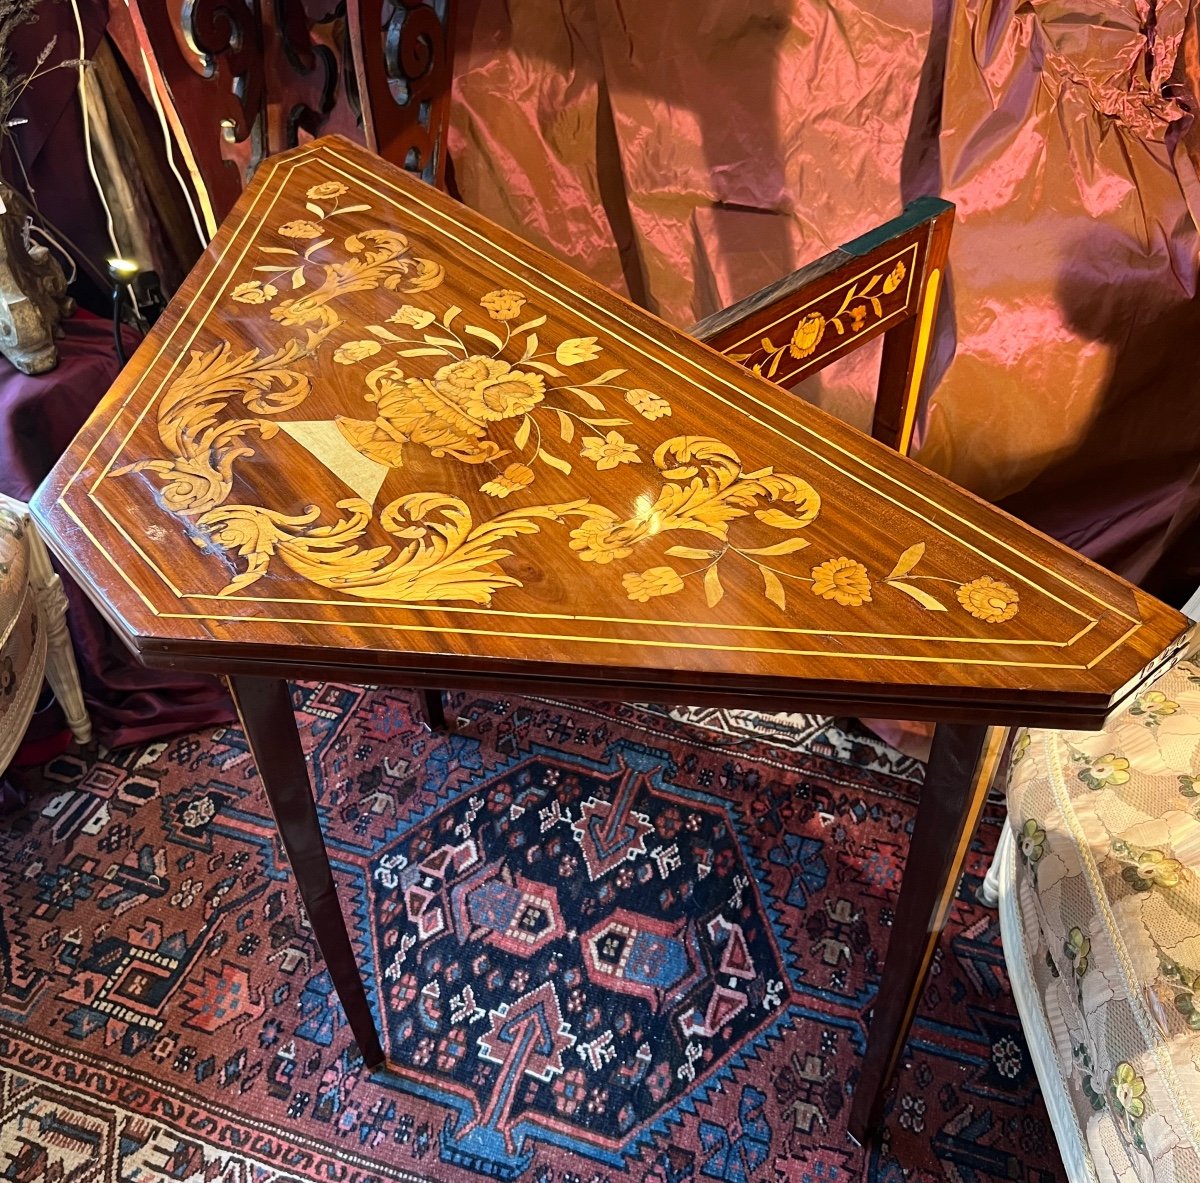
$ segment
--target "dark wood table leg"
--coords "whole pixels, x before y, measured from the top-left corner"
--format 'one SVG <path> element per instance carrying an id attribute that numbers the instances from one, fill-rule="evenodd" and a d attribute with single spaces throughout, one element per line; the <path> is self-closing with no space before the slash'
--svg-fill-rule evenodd
<path id="1" fill-rule="evenodd" d="M 288 689 L 284 680 L 249 676 L 229 676 L 228 683 L 318 945 L 368 1070 L 384 1064 L 384 1055 L 337 895 Z"/>
<path id="2" fill-rule="evenodd" d="M 444 708 L 444 692 L 436 689 L 421 689 L 416 691 L 417 697 L 415 713 L 419 721 L 432 731 L 446 729 L 447 723 Z"/>
<path id="3" fill-rule="evenodd" d="M 862 1145 L 878 1130 L 886 1094 L 905 1043 L 977 823 L 1007 741 L 1008 728 L 960 724 L 937 725 L 918 808 L 879 989 L 869 1030 L 867 1048 L 853 1100 L 849 1125 L 851 1136 Z"/>

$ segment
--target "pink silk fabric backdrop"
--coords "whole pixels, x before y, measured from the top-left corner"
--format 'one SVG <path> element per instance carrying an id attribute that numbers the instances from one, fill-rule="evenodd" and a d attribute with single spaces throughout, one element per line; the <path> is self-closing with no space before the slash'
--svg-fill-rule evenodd
<path id="1" fill-rule="evenodd" d="M 451 143 L 457 189 L 467 203 L 683 327 L 887 219 L 923 192 L 958 204 L 947 289 L 919 420 L 917 456 L 924 463 L 1160 594 L 1180 602 L 1200 583 L 1200 306 L 1196 301 L 1200 149 L 1192 132 L 1196 18 L 1186 0 L 755 0 L 656 0 L 638 5 L 628 0 L 460 0 Z M 866 349 L 804 384 L 803 395 L 859 426 L 869 422 L 879 352 Z"/>

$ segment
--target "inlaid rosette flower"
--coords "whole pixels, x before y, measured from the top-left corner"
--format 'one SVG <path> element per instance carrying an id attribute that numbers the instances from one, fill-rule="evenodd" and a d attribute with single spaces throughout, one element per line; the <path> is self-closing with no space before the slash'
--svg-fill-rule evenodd
<path id="1" fill-rule="evenodd" d="M 502 474 L 481 484 L 480 491 L 490 496 L 501 498 L 507 497 L 510 493 L 526 487 L 534 481 L 534 472 L 527 466 L 520 463 L 514 463 L 507 466 Z"/>
<path id="2" fill-rule="evenodd" d="M 1015 590 L 1005 584 L 988 577 L 980 577 L 958 588 L 956 592 L 957 599 L 970 615 L 990 623 L 1000 623 L 1012 619 L 1018 613 L 1019 595 Z"/>
<path id="3" fill-rule="evenodd" d="M 632 552 L 632 547 L 614 533 L 617 522 L 616 517 L 596 517 L 585 521 L 570 532 L 570 548 L 579 552 L 579 559 L 602 565 L 627 556 Z"/>
<path id="4" fill-rule="evenodd" d="M 625 401 L 646 419 L 653 421 L 663 417 L 670 417 L 672 413 L 672 408 L 666 399 L 644 388 L 633 388 L 626 392 Z"/>
<path id="5" fill-rule="evenodd" d="M 612 469 L 623 463 L 640 463 L 636 444 L 625 440 L 616 430 L 608 432 L 605 437 L 590 436 L 583 439 L 581 453 L 584 458 L 594 461 L 598 470 L 602 471 Z"/>
<path id="6" fill-rule="evenodd" d="M 306 196 L 312 200 L 324 200 L 339 197 L 347 192 L 347 186 L 340 182 L 328 181 L 311 186 L 306 192 Z"/>
<path id="7" fill-rule="evenodd" d="M 485 294 L 479 302 L 493 320 L 504 322 L 516 319 L 527 301 L 522 293 L 509 289 L 496 289 Z"/>
<path id="8" fill-rule="evenodd" d="M 231 294 L 232 299 L 237 302 L 251 304 L 262 304 L 273 298 L 279 291 L 274 285 L 256 280 L 241 282 L 233 288 Z"/>
<path id="9" fill-rule="evenodd" d="M 358 340 L 344 343 L 336 349 L 333 355 L 334 362 L 341 365 L 350 365 L 366 359 L 380 352 L 381 346 L 378 342 L 370 340 Z"/>
<path id="10" fill-rule="evenodd" d="M 298 239 L 313 239 L 321 236 L 323 232 L 320 226 L 311 221 L 302 219 L 291 221 L 280 226 L 279 232 L 286 237 Z"/>
<path id="11" fill-rule="evenodd" d="M 622 581 L 629 599 L 642 603 L 648 602 L 650 598 L 672 594 L 683 589 L 683 581 L 675 570 L 665 565 L 651 568 L 639 574 L 624 574 Z"/>
<path id="12" fill-rule="evenodd" d="M 525 414 L 543 400 L 545 388 L 544 379 L 539 375 L 513 369 L 508 362 L 498 359 L 475 356 L 443 366 L 434 374 L 433 387 L 451 398 L 472 420 L 495 421 Z"/>
<path id="13" fill-rule="evenodd" d="M 812 583 L 811 590 L 816 595 L 844 606 L 858 606 L 871 601 L 871 585 L 865 565 L 844 556 L 830 559 L 818 565 L 811 570 Z"/>
<path id="14" fill-rule="evenodd" d="M 813 312 L 808 314 L 799 321 L 792 335 L 789 345 L 789 352 L 793 358 L 801 359 L 812 355 L 822 339 L 826 325 L 824 318 L 820 313 Z"/>

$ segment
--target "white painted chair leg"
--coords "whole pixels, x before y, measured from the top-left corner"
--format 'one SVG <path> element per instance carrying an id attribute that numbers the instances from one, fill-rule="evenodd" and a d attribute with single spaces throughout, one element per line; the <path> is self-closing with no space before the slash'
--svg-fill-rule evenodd
<path id="1" fill-rule="evenodd" d="M 65 715 L 68 725 L 78 743 L 87 744 L 92 738 L 92 725 L 85 706 L 79 674 L 65 620 L 68 604 L 59 576 L 53 570 L 48 553 L 31 519 L 26 517 L 30 551 L 30 584 L 37 599 L 41 621 L 47 632 L 47 654 L 45 674 Z"/>
<path id="2" fill-rule="evenodd" d="M 993 859 L 986 875 L 976 894 L 978 901 L 988 907 L 997 908 L 999 901 L 1000 879 L 1003 852 L 1012 841 L 1012 833 L 1006 817 Z"/>

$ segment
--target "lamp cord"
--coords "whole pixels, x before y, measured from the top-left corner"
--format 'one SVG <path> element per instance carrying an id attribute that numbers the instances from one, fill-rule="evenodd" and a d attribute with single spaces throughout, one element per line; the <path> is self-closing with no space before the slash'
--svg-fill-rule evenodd
<path id="1" fill-rule="evenodd" d="M 85 155 L 89 172 L 105 213 L 107 234 L 115 256 L 122 257 L 122 251 L 117 242 L 112 212 L 100 181 L 96 167 L 91 142 L 91 131 L 86 92 L 85 76 L 86 64 L 86 45 L 78 0 L 70 0 L 74 17 L 79 46 L 79 56 L 77 68 L 78 78 L 78 95 L 82 114 Z"/>

